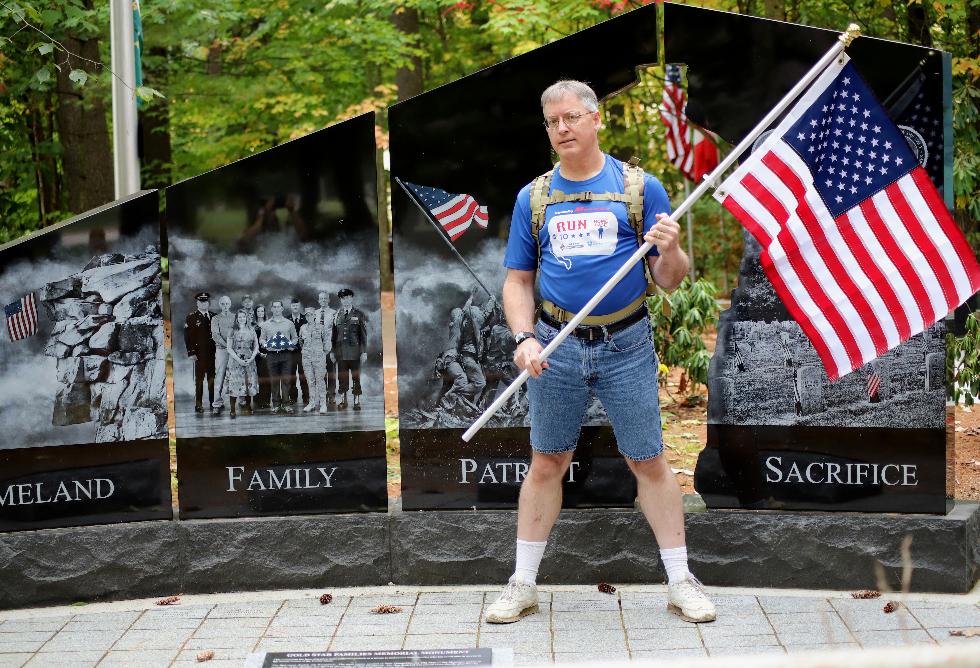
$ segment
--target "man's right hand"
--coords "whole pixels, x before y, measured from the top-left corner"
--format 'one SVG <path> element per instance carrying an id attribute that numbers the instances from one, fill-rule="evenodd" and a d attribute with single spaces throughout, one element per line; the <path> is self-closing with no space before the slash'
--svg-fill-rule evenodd
<path id="1" fill-rule="evenodd" d="M 189 355 L 189 359 L 196 361 L 197 359 L 197 355 L 195 354 L 191 354 L 193 355 Z"/>
<path id="2" fill-rule="evenodd" d="M 543 346 L 534 338 L 529 338 L 524 341 L 516 348 L 514 356 L 514 363 L 519 369 L 527 371 L 531 377 L 536 378 L 540 376 L 544 369 L 548 368 L 548 362 L 541 359 L 540 355 L 543 350 Z"/>

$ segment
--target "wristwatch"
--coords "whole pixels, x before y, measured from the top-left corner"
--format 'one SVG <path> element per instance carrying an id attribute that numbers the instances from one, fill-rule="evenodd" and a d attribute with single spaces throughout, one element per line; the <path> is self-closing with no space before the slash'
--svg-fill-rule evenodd
<path id="1" fill-rule="evenodd" d="M 535 338 L 535 333 L 530 331 L 523 331 L 516 334 L 514 338 L 515 342 L 515 345 L 519 345 L 525 341 L 525 340 Z"/>

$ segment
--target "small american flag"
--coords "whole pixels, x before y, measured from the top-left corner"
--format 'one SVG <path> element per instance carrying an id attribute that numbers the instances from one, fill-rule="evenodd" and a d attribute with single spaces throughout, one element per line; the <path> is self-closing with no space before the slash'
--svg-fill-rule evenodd
<path id="1" fill-rule="evenodd" d="M 832 381 L 860 367 L 935 323 L 980 289 L 980 266 L 935 188 L 906 141 L 845 56 L 826 69 L 769 136 L 716 191 L 715 196 L 762 244 L 761 263 L 775 290 L 812 343 Z"/>
<path id="2" fill-rule="evenodd" d="M 734 354 L 732 362 L 733 370 L 744 371 L 745 369 L 744 365 L 744 361 L 740 353 L 737 343 L 734 343 Z"/>
<path id="3" fill-rule="evenodd" d="M 487 207 L 479 204 L 475 198 L 467 194 L 452 194 L 438 188 L 423 186 L 405 182 L 405 184 L 415 196 L 423 207 L 428 211 L 447 233 L 452 241 L 456 241 L 474 223 L 482 229 L 486 229 L 488 224 L 488 214 Z"/>
<path id="4" fill-rule="evenodd" d="M 294 347 L 290 345 L 289 339 L 283 332 L 277 332 L 272 338 L 268 339 L 265 346 L 268 351 L 275 352 L 281 352 L 290 350 Z"/>
<path id="5" fill-rule="evenodd" d="M 873 366 L 869 366 L 869 373 L 867 381 L 867 393 L 869 402 L 876 403 L 880 401 L 880 394 L 879 394 L 881 382 L 880 376 Z"/>
<path id="6" fill-rule="evenodd" d="M 666 151 L 668 160 L 688 178 L 696 182 L 718 165 L 718 155 L 717 148 L 709 133 L 703 132 L 686 119 L 686 94 L 681 85 L 681 71 L 678 65 L 669 64 L 666 68 L 666 74 L 660 111 L 662 121 L 666 129 Z"/>
<path id="7" fill-rule="evenodd" d="M 37 331 L 37 309 L 33 291 L 19 300 L 5 306 L 6 323 L 11 341 L 16 341 L 34 335 Z"/>

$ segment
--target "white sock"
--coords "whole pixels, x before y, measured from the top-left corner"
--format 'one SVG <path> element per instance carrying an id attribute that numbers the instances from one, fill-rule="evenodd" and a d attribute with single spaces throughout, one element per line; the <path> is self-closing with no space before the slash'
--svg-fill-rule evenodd
<path id="1" fill-rule="evenodd" d="M 530 541 L 525 541 L 518 538 L 516 542 L 516 562 L 515 571 L 513 577 L 526 584 L 536 585 L 536 580 L 538 569 L 544 553 L 547 541 L 534 542 Z"/>
<path id="2" fill-rule="evenodd" d="M 686 579 L 689 573 L 688 569 L 687 552 L 686 546 L 677 548 L 661 549 L 660 556 L 668 577 L 668 583 L 674 583 Z"/>

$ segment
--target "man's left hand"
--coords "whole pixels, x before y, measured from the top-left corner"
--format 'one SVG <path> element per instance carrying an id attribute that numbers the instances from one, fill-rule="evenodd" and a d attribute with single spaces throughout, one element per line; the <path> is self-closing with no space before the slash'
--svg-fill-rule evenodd
<path id="1" fill-rule="evenodd" d="M 360 363 L 363 364 L 366 362 L 367 358 L 367 353 L 361 353 L 360 356 Z"/>
<path id="2" fill-rule="evenodd" d="M 644 236 L 644 240 L 657 246 L 659 253 L 662 255 L 678 247 L 678 240 L 680 232 L 680 226 L 665 213 L 657 214 L 657 221 Z"/>

